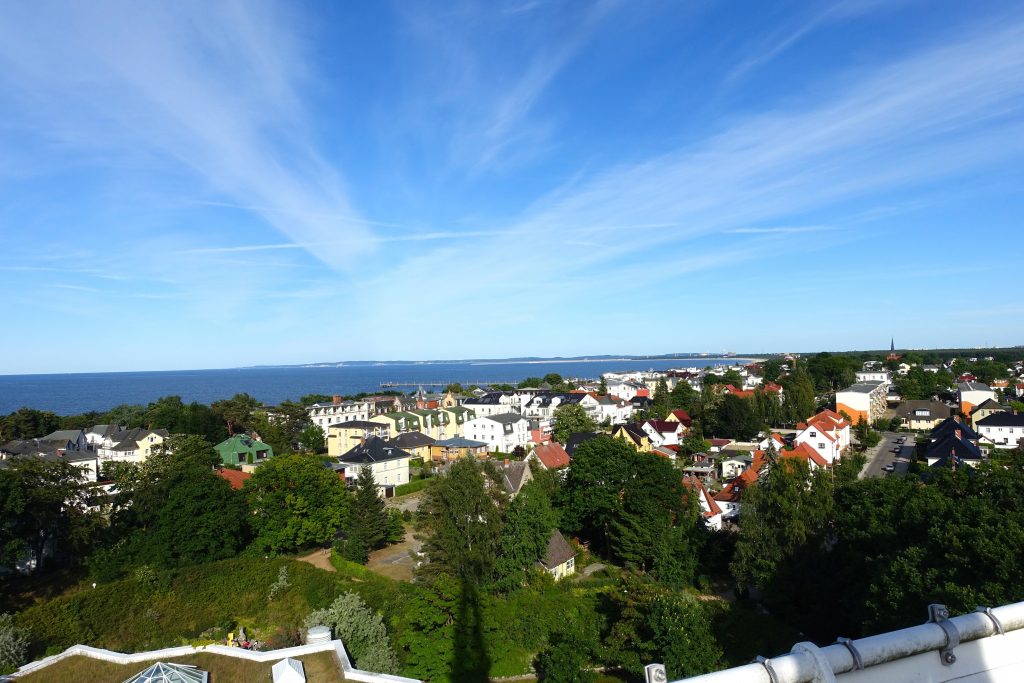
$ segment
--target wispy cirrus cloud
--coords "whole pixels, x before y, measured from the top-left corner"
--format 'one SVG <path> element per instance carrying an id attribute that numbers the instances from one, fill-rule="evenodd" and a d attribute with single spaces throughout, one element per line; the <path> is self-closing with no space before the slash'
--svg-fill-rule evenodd
<path id="1" fill-rule="evenodd" d="M 830 244 L 857 239 L 837 218 L 828 224 L 798 223 L 801 215 L 858 201 L 856 209 L 837 209 L 856 219 L 876 201 L 882 206 L 891 206 L 890 194 L 914 189 L 925 194 L 930 184 L 1024 157 L 1024 20 L 1007 23 L 976 26 L 956 37 L 942 36 L 932 48 L 866 73 L 832 79 L 826 95 L 817 90 L 815 101 L 795 102 L 790 110 L 774 110 L 740 119 L 706 140 L 635 163 L 619 164 L 541 198 L 494 240 L 447 244 L 405 260 L 397 271 L 376 277 L 367 272 L 367 291 L 397 294 L 433 277 L 439 263 L 459 263 L 462 275 L 478 284 L 452 305 L 469 319 L 483 306 L 535 306 L 536 316 L 555 309 L 571 314 L 575 297 L 592 297 L 595 291 L 564 284 L 576 279 L 599 278 L 599 283 L 625 283 L 645 270 L 670 280 L 675 276 L 671 263 L 681 264 L 677 272 L 689 272 L 764 257 L 775 246 L 786 245 L 789 255 L 802 248 L 820 248 L 821 241 L 793 242 L 793 235 L 827 233 Z M 513 287 L 492 275 L 512 264 L 530 264 L 530 276 Z M 708 236 L 727 231 L 757 242 L 728 245 L 707 243 Z M 634 226 L 611 231 L 607 226 Z"/>
<path id="2" fill-rule="evenodd" d="M 441 13 L 421 5 L 403 4 L 400 13 L 410 36 L 414 37 L 418 80 L 423 81 L 415 116 L 418 120 L 428 110 L 427 120 L 435 121 L 439 109 L 451 109 L 450 121 L 440 127 L 449 131 L 451 164 L 473 175 L 542 155 L 556 127 L 550 119 L 537 116 L 536 108 L 547 91 L 615 13 L 629 5 L 619 0 L 599 0 L 581 5 L 531 2 L 519 5 L 456 3 Z"/>
<path id="3" fill-rule="evenodd" d="M 750 54 L 727 72 L 724 80 L 727 84 L 737 81 L 785 52 L 809 35 L 827 26 L 878 12 L 895 10 L 913 0 L 841 0 L 813 8 L 806 15 L 798 17 L 772 32 L 759 44 L 755 44 Z"/>
<path id="4" fill-rule="evenodd" d="M 18 112 L 19 129 L 0 143 L 14 150 L 17 135 L 30 135 L 57 146 L 60 164 L 72 156 L 102 168 L 145 169 L 169 161 L 178 177 L 186 178 L 213 197 L 252 207 L 252 213 L 297 243 L 325 243 L 312 254 L 333 267 L 344 267 L 373 248 L 370 226 L 360 220 L 340 173 L 318 153 L 315 133 L 303 104 L 303 89 L 314 76 L 294 36 L 298 18 L 285 7 L 264 2 L 213 4 L 193 2 L 162 4 L 100 1 L 80 4 L 34 3 L 6 8 L 0 21 L 0 103 L 9 113 Z"/>

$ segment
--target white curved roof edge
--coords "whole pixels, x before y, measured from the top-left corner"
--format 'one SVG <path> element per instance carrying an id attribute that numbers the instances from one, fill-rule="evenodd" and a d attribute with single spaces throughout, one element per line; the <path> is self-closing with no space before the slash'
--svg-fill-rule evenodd
<path id="1" fill-rule="evenodd" d="M 790 653 L 742 666 L 685 679 L 689 683 L 830 683 L 841 679 L 841 683 L 899 683 L 903 681 L 918 683 L 942 683 L 952 680 L 977 683 L 1010 683 L 1024 680 L 1024 601 L 949 618 L 946 628 L 934 622 L 819 648 L 811 643 L 797 643 Z"/>

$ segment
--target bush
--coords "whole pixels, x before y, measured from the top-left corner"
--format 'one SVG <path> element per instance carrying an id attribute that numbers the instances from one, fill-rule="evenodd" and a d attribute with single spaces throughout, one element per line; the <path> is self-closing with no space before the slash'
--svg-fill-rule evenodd
<path id="1" fill-rule="evenodd" d="M 389 640 L 387 630 L 380 615 L 370 610 L 357 594 L 349 592 L 341 595 L 326 609 L 316 610 L 308 615 L 304 623 L 306 629 L 322 625 L 330 627 L 335 637 L 341 639 L 356 666 L 365 670 L 383 673 L 398 673 L 398 662 Z"/>
<path id="2" fill-rule="evenodd" d="M 0 614 L 0 673 L 10 673 L 26 662 L 29 644 L 29 631 L 16 625 L 12 614 Z"/>

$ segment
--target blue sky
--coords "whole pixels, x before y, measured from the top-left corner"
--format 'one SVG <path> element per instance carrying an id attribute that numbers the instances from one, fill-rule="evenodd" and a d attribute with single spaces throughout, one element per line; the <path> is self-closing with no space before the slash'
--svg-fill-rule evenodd
<path id="1" fill-rule="evenodd" d="M 1013 345 L 1024 341 L 1024 305 L 1016 294 L 1024 235 L 1024 16 L 1020 3 L 877 1 L 810 3 L 495 0 L 481 3 L 43 2 L 7 6 L 0 16 L 0 285 L 7 325 L 0 341 L 0 373 L 198 368 L 350 359 L 443 358 L 722 350 L 759 351 L 880 348 L 895 334 L 899 346 Z"/>

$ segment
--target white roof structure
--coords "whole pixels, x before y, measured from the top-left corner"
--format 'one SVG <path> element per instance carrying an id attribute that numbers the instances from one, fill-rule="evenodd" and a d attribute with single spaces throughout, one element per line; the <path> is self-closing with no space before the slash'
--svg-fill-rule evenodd
<path id="1" fill-rule="evenodd" d="M 974 612 L 952 617 L 943 605 L 929 605 L 930 620 L 926 624 L 855 640 L 841 639 L 835 644 L 820 648 L 809 642 L 797 643 L 790 653 L 769 659 L 759 658 L 755 663 L 685 679 L 690 683 L 950 683 L 1013 683 L 1024 680 L 1024 601 L 989 609 L 980 607 Z M 647 680 L 668 681 L 663 666 L 650 664 Z"/>
<path id="2" fill-rule="evenodd" d="M 208 683 L 208 673 L 192 665 L 179 664 L 173 663 L 157 662 L 141 672 L 130 677 L 123 683 Z"/>
<path id="3" fill-rule="evenodd" d="M 304 672 L 304 667 L 301 661 L 291 658 L 285 658 L 273 665 L 272 670 L 272 677 L 273 683 L 306 683 L 306 678 Z"/>

